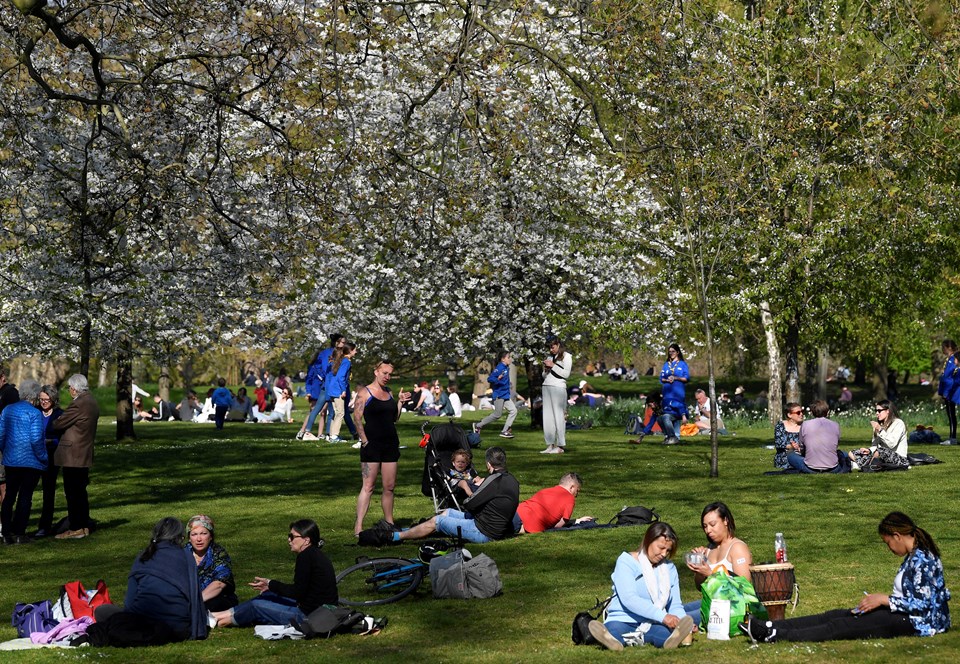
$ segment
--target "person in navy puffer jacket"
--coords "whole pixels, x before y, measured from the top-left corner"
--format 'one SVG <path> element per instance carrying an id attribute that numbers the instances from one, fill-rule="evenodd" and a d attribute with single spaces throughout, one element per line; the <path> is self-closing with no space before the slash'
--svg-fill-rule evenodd
<path id="1" fill-rule="evenodd" d="M 6 471 L 7 489 L 0 507 L 0 525 L 5 543 L 12 544 L 26 543 L 32 541 L 25 533 L 32 505 L 33 493 L 48 462 L 45 441 L 45 421 L 42 413 L 35 405 L 41 386 L 34 380 L 24 380 L 19 387 L 20 401 L 6 407 L 0 415 L 0 451 Z"/>

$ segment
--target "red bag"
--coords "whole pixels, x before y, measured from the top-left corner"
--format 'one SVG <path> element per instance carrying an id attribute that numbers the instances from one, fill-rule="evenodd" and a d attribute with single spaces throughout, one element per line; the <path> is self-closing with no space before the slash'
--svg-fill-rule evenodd
<path id="1" fill-rule="evenodd" d="M 62 593 L 66 595 L 70 603 L 74 618 L 88 617 L 93 618 L 94 610 L 98 606 L 111 603 L 108 587 L 101 578 L 97 583 L 94 591 L 88 594 L 79 580 L 65 584 L 62 589 Z"/>

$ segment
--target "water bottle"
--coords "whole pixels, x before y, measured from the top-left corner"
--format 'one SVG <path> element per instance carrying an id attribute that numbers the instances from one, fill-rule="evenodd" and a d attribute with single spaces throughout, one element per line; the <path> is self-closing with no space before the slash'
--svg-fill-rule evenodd
<path id="1" fill-rule="evenodd" d="M 777 532 L 775 538 L 775 547 L 776 563 L 785 563 L 788 561 L 785 538 L 784 539 L 783 533 Z"/>

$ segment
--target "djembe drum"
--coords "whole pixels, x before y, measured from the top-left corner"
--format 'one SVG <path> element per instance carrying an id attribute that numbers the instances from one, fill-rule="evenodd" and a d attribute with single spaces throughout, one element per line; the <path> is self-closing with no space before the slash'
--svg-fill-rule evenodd
<path id="1" fill-rule="evenodd" d="M 773 563 L 769 564 L 750 565 L 750 569 L 753 586 L 761 603 L 766 607 L 771 620 L 781 620 L 785 618 L 785 607 L 791 600 L 797 587 L 795 576 L 794 566 L 790 563 Z"/>

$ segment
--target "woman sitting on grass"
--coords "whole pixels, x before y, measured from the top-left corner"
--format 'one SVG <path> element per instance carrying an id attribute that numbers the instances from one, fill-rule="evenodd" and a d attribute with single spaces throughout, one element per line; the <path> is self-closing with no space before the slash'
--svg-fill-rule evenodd
<path id="1" fill-rule="evenodd" d="M 185 533 L 183 524 L 175 517 L 167 517 L 155 524 L 149 545 L 135 561 L 129 574 L 127 590 L 122 611 L 117 605 L 107 604 L 96 607 L 94 614 L 99 629 L 90 634 L 93 645 L 156 645 L 193 639 L 205 639 L 207 634 L 206 614 L 201 597 L 197 573 L 192 557 L 183 547 Z M 139 633 L 143 635 L 144 643 L 126 639 Z"/>
<path id="2" fill-rule="evenodd" d="M 893 582 L 891 594 L 877 593 L 865 595 L 855 609 L 838 609 L 815 615 L 776 621 L 760 621 L 748 616 L 748 620 L 740 625 L 740 629 L 756 642 L 852 640 L 909 636 L 929 636 L 946 631 L 950 626 L 948 601 L 951 595 L 946 587 L 940 553 L 931 536 L 903 513 L 891 512 L 879 523 L 878 534 L 893 554 L 905 557 Z"/>
<path id="3" fill-rule="evenodd" d="M 311 519 L 301 519 L 290 524 L 288 538 L 290 550 L 297 554 L 293 583 L 289 583 L 258 577 L 249 585 L 259 591 L 260 595 L 233 608 L 210 614 L 216 626 L 247 626 L 267 624 L 289 625 L 292 620 L 301 622 L 313 611 L 321 606 L 336 607 L 338 597 L 335 572 L 331 562 L 320 550 L 323 544 L 317 524 Z"/>
<path id="4" fill-rule="evenodd" d="M 613 574 L 613 597 L 607 609 L 606 622 L 590 621 L 589 628 L 591 635 L 604 647 L 613 650 L 622 650 L 625 645 L 641 645 L 649 643 L 658 648 L 675 648 L 690 636 L 700 621 L 699 601 L 686 605 L 681 602 L 678 571 L 670 559 L 678 547 L 678 538 L 670 525 L 659 521 L 649 527 L 638 551 L 623 552 L 618 559 Z"/>
<path id="5" fill-rule="evenodd" d="M 232 572 L 232 561 L 224 547 L 214 541 L 214 521 L 207 515 L 195 515 L 187 522 L 188 542 L 185 546 L 191 553 L 196 564 L 201 593 L 206 609 L 210 611 L 226 610 L 237 605 L 239 601 L 235 593 L 235 584 Z"/>
<path id="6" fill-rule="evenodd" d="M 686 564 L 695 574 L 695 580 L 698 586 L 702 584 L 706 577 L 721 569 L 730 574 L 744 577 L 747 581 L 751 581 L 750 566 L 752 562 L 752 555 L 748 546 L 741 540 L 735 537 L 736 526 L 732 513 L 723 502 L 714 502 L 707 505 L 702 511 L 701 522 L 702 528 L 708 540 L 708 546 L 694 548 L 692 552 L 701 554 L 707 559 L 705 563 L 697 565 Z"/>
<path id="7" fill-rule="evenodd" d="M 870 448 L 861 448 L 850 452 L 849 457 L 852 463 L 858 468 L 862 469 L 876 459 L 886 466 L 897 467 L 905 467 L 910 465 L 907 457 L 908 443 L 905 423 L 899 418 L 895 405 L 890 401 L 885 399 L 875 402 L 877 419 L 870 422 L 873 430 L 873 435 Z"/>

